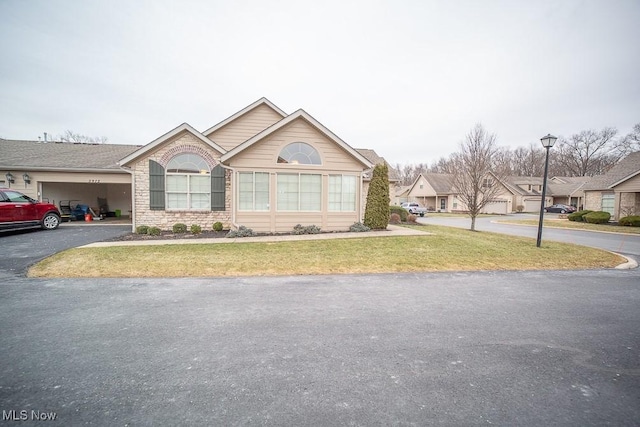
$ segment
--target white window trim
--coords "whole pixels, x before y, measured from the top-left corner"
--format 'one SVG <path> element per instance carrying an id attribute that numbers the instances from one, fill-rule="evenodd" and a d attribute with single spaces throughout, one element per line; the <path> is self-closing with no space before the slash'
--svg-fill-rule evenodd
<path id="1" fill-rule="evenodd" d="M 333 177 L 341 177 L 340 196 L 340 210 L 331 210 L 328 205 L 327 211 L 336 213 L 341 212 L 351 213 L 357 211 L 358 201 L 358 176 L 350 174 L 329 174 L 328 181 Z M 354 197 L 353 206 L 349 206 L 350 209 L 344 209 L 345 202 L 344 197 L 345 193 L 343 191 L 343 180 L 345 176 L 354 178 Z M 329 197 L 329 193 L 327 193 L 327 197 Z"/>
<path id="2" fill-rule="evenodd" d="M 199 174 L 180 173 L 168 172 L 165 175 L 165 211 L 174 212 L 186 211 L 193 212 L 207 212 L 211 211 L 211 177 L 210 173 L 205 175 Z M 167 180 L 169 176 L 187 176 L 187 187 L 186 192 L 180 191 L 171 191 L 167 189 L 168 185 Z M 209 179 L 209 192 L 195 192 L 191 191 L 191 176 L 207 176 Z M 173 207 L 169 207 L 169 194 L 187 194 L 187 207 L 181 208 Z M 204 194 L 208 195 L 208 207 L 202 208 L 191 208 L 191 194 Z"/>

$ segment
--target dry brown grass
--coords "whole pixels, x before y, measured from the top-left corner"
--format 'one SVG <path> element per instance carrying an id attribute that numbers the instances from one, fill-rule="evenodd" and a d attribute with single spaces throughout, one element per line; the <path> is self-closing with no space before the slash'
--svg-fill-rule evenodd
<path id="1" fill-rule="evenodd" d="M 623 258 L 604 251 L 567 244 L 544 241 L 542 248 L 536 248 L 532 239 L 434 226 L 417 226 L 434 235 L 397 237 L 376 237 L 357 239 L 253 243 L 172 245 L 90 248 L 76 248 L 58 254 L 44 260 L 30 269 L 30 277 L 196 277 L 365 273 L 449 271 L 472 270 L 511 270 L 608 268 L 624 262 Z"/>

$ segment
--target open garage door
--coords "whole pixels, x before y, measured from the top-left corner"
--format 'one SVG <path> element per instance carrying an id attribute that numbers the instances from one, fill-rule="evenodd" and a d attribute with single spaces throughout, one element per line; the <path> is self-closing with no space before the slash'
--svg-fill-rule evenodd
<path id="1" fill-rule="evenodd" d="M 508 202 L 505 200 L 494 200 L 485 205 L 482 212 L 488 214 L 508 214 Z"/>
<path id="2" fill-rule="evenodd" d="M 116 212 L 125 217 L 130 216 L 131 204 L 131 185 L 118 183 L 73 183 L 51 182 L 41 182 L 41 187 L 40 192 L 42 200 L 47 200 L 59 207 L 61 201 L 72 201 L 73 206 L 80 204 L 87 205 L 92 208 L 94 212 L 99 213 L 102 202 L 107 204 L 109 214 L 115 216 Z"/>

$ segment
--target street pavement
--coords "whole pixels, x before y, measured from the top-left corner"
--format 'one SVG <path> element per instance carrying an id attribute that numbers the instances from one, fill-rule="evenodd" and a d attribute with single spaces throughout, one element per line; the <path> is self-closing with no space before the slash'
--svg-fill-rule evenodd
<path id="1" fill-rule="evenodd" d="M 640 425 L 640 274 L 638 270 L 484 272 L 276 277 L 151 279 L 31 279 L 2 265 L 0 275 L 0 423 L 8 425 L 39 425 L 38 417 L 56 417 L 45 425 L 147 426 L 156 425 L 457 425 L 630 425 Z M 20 257 L 20 250 L 0 237 L 0 243 Z"/>
<path id="2" fill-rule="evenodd" d="M 634 234 L 595 232 L 547 227 L 543 227 L 542 236 L 542 243 L 548 240 L 570 243 L 599 248 L 631 257 L 640 262 L 640 235 Z M 526 226 L 500 223 L 499 221 L 507 219 L 538 219 L 538 215 L 522 214 L 503 216 L 481 216 L 476 219 L 476 230 L 481 231 L 486 231 L 528 237 L 536 239 L 538 229 L 534 226 Z M 454 217 L 431 214 L 418 219 L 418 223 L 427 224 L 442 225 L 470 229 L 470 218 L 460 216 Z M 545 214 L 546 219 L 558 218 L 558 215 L 550 214 Z"/>

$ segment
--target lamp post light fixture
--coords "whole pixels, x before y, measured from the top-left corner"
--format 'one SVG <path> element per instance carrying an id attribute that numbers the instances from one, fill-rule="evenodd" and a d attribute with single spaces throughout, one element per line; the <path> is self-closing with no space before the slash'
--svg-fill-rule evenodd
<path id="1" fill-rule="evenodd" d="M 29 184 L 31 183 L 31 179 L 28 173 L 26 172 L 24 173 L 23 173 L 22 177 L 25 184 L 25 189 L 28 183 Z"/>
<path id="2" fill-rule="evenodd" d="M 537 237 L 536 246 L 540 247 L 541 243 L 541 239 L 544 213 L 545 201 L 547 182 L 548 169 L 549 157 L 549 150 L 555 143 L 558 138 L 549 134 L 541 138 L 541 142 L 546 151 L 544 172 L 542 194 L 541 205 L 540 209 L 538 230 Z"/>
<path id="3" fill-rule="evenodd" d="M 11 172 L 7 172 L 5 175 L 6 180 L 9 185 L 15 182 L 15 179 Z"/>

